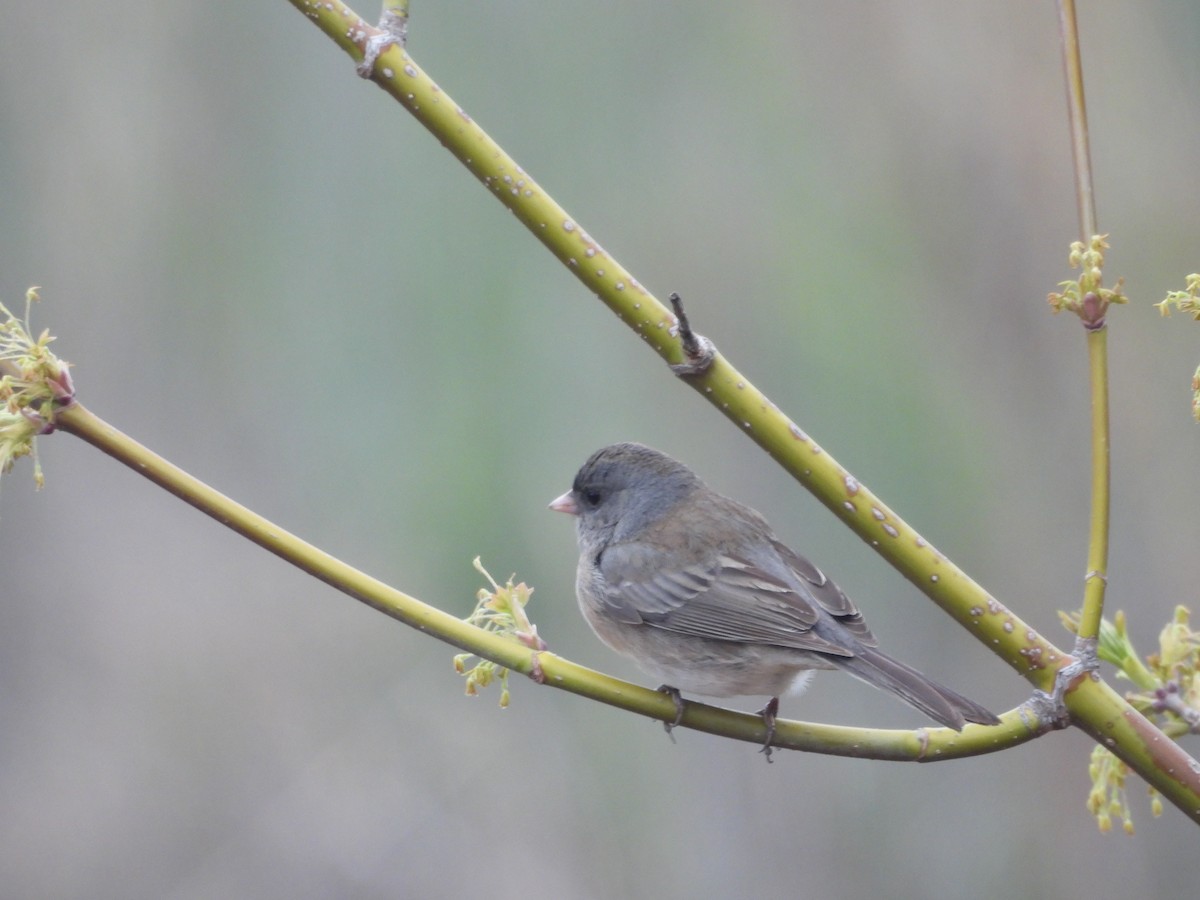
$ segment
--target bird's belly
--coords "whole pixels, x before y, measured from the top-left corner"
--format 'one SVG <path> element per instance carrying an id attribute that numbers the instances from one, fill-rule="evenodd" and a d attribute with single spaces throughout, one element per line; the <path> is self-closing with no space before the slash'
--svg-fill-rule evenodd
<path id="1" fill-rule="evenodd" d="M 588 615 L 587 619 L 601 640 L 616 651 L 631 658 L 639 667 L 653 678 L 682 692 L 715 697 L 752 696 L 780 696 L 803 691 L 815 668 L 832 668 L 831 664 L 819 656 L 792 649 L 771 646 L 713 640 L 685 635 L 646 625 L 629 625 Z"/>

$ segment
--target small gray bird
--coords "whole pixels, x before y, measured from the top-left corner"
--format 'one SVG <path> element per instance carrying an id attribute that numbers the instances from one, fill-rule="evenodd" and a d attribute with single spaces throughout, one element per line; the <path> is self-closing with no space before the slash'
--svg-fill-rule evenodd
<path id="1" fill-rule="evenodd" d="M 853 602 L 814 565 L 779 541 L 764 518 L 751 508 L 713 491 L 686 466 L 657 450 L 635 443 L 618 443 L 595 452 L 577 473 L 571 490 L 554 500 L 549 508 L 577 516 L 577 535 L 580 552 L 576 584 L 578 600 L 586 621 L 605 644 L 632 659 L 674 697 L 681 713 L 680 690 L 715 697 L 754 695 L 772 698 L 761 712 L 768 724 L 768 756 L 779 695 L 803 690 L 814 669 L 840 669 L 907 702 L 941 724 L 960 731 L 966 723 L 997 724 L 993 713 L 876 649 L 877 642 Z"/>

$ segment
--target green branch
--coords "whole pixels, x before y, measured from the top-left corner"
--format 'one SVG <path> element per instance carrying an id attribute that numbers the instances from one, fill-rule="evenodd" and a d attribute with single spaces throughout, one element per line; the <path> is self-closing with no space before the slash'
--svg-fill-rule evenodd
<path id="1" fill-rule="evenodd" d="M 1067 91 L 1072 154 L 1076 190 L 1077 208 L 1081 239 L 1086 242 L 1091 236 L 1098 233 L 1096 214 L 1083 76 L 1082 59 L 1074 0 L 1059 0 L 1059 24 Z"/>
<path id="2" fill-rule="evenodd" d="M 55 414 L 56 428 L 74 434 L 214 519 L 286 561 L 373 608 L 424 633 L 540 682 L 662 721 L 672 721 L 676 714 L 674 701 L 664 694 L 625 682 L 575 664 L 515 638 L 468 623 L 389 586 L 336 559 L 206 485 L 111 426 L 76 402 Z M 992 727 L 968 726 L 961 734 L 945 727 L 908 731 L 869 729 L 778 721 L 773 747 L 888 760 L 937 761 L 994 752 L 1029 740 L 1045 730 L 1045 723 L 1029 710 L 1006 714 L 1001 725 Z M 767 738 L 762 718 L 688 701 L 681 726 L 760 744 Z"/>
<path id="3" fill-rule="evenodd" d="M 393 46 L 380 52 L 371 76 L 413 114 L 587 286 L 699 392 L 776 459 L 849 526 L 986 645 L 1037 686 L 1056 693 L 1044 703 L 1013 709 L 996 728 L 969 727 L 961 734 L 943 728 L 900 732 L 780 722 L 775 746 L 873 758 L 926 760 L 954 758 L 1013 746 L 1047 729 L 1058 713 L 1055 702 L 1061 694 L 1075 722 L 1105 743 L 1191 817 L 1200 822 L 1200 768 L 1105 684 L 1085 673 L 1065 679 L 1075 660 L 1041 636 L 944 557 L 826 453 L 717 352 L 698 365 L 680 338 L 678 319 L 638 283 L 400 49 Z M 59 368 L 49 397 L 30 403 L 20 388 L 7 398 L 9 412 L 40 434 L 58 428 L 77 435 L 268 550 L 374 608 L 453 645 L 560 688 L 665 721 L 675 717 L 671 698 L 595 673 L 509 637 L 475 627 L 378 582 L 291 535 L 172 466 L 74 403 L 66 368 Z M 367 41 L 379 33 L 345 7 L 290 0 L 357 61 Z M 684 726 L 758 743 L 765 737 L 759 718 L 689 702 L 681 719 Z M 0 362 L 8 388 L 25 376 L 21 363 L 9 355 Z"/>
<path id="4" fill-rule="evenodd" d="M 1079 314 L 1087 331 L 1091 402 L 1091 502 L 1087 567 L 1079 635 L 1081 641 L 1094 642 L 1098 637 L 1107 583 L 1110 512 L 1110 444 L 1109 433 L 1106 311 L 1108 304 L 1101 299 L 1098 281 L 1090 292 L 1083 282 L 1091 277 L 1091 268 L 1085 264 L 1081 282 Z M 1066 81 L 1072 153 L 1081 243 L 1103 242 L 1097 226 L 1081 53 L 1074 0 L 1059 0 L 1060 35 Z"/>
<path id="5" fill-rule="evenodd" d="M 698 374 L 683 375 L 683 379 L 768 453 L 836 515 L 934 601 L 1037 687 L 1049 691 L 1061 666 L 1072 661 L 1068 653 L 1057 648 L 967 576 L 836 461 L 718 352 Z M 670 366 L 689 366 L 676 316 L 622 266 L 512 158 L 400 47 L 394 46 L 379 54 L 371 78 L 416 118 L 592 292 Z M 341 3 L 331 8 L 304 0 L 289 0 L 358 61 L 363 48 L 346 37 L 354 33 L 363 45 L 376 31 Z"/>
<path id="6" fill-rule="evenodd" d="M 948 560 L 811 439 L 717 351 L 700 366 L 690 359 L 679 333 L 679 321 L 626 270 L 419 67 L 401 46 L 391 46 L 375 57 L 375 41 L 369 76 L 415 117 L 591 291 L 691 385 L 913 583 L 1007 663 L 1042 690 L 1064 699 L 1072 718 L 1099 734 L 1105 722 L 1137 712 L 1115 693 L 1098 691 L 1086 669 L 1073 669 L 1074 658 L 1044 638 Z M 1129 729 L 1114 750 L 1190 816 L 1200 823 L 1200 768 L 1174 769 L 1158 759 L 1161 740 L 1152 740 L 1136 729 Z M 345 6 L 327 7 L 304 0 L 289 0 L 360 64 L 366 44 L 379 33 Z M 1092 611 L 1101 610 L 1106 542 L 1098 546 L 1096 576 L 1088 580 Z M 1093 509 L 1093 523 L 1102 522 L 1107 535 L 1107 467 L 1103 467 L 1105 489 Z M 1104 354 L 1096 351 L 1093 370 L 1104 381 Z M 1087 191 L 1080 194 L 1081 209 L 1091 205 L 1089 176 Z M 1086 122 L 1080 119 L 1072 128 L 1086 139 Z M 1093 451 L 1107 453 L 1107 439 L 1093 443 Z M 1103 392 L 1104 428 L 1107 435 L 1107 399 Z M 1058 684 L 1060 674 L 1074 673 L 1068 683 Z M 1082 80 L 1073 81 L 1082 100 Z M 1086 157 L 1086 143 L 1074 145 Z M 1072 110 L 1082 116 L 1082 104 Z M 1103 337 L 1094 341 L 1103 350 Z"/>

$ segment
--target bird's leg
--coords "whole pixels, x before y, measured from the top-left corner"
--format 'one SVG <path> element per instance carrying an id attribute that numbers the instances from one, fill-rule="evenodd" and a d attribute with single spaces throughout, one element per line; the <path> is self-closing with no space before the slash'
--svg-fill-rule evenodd
<path id="1" fill-rule="evenodd" d="M 675 718 L 669 722 L 664 721 L 663 724 L 664 729 L 674 744 L 675 740 L 671 731 L 681 723 L 684 713 L 684 703 L 679 690 L 669 685 L 663 684 L 658 687 L 657 691 L 665 694 L 671 698 L 675 707 Z"/>
<path id="2" fill-rule="evenodd" d="M 762 718 L 767 730 L 766 739 L 760 751 L 765 754 L 767 762 L 771 763 L 772 745 L 775 735 L 776 721 L 779 704 L 778 697 L 772 697 L 768 702 L 758 713 Z"/>

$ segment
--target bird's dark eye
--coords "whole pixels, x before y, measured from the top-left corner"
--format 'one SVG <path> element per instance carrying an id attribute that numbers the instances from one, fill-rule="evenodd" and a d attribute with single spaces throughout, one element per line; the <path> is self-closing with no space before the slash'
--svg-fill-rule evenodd
<path id="1" fill-rule="evenodd" d="M 582 494 L 583 499 L 586 505 L 593 507 L 598 505 L 602 499 L 602 495 L 600 491 L 595 489 L 585 489 Z"/>

